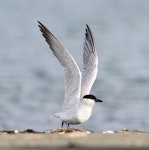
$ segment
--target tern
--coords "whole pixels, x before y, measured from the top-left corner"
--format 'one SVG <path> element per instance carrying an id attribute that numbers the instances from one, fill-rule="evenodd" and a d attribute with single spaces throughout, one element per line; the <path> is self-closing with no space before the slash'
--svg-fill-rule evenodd
<path id="1" fill-rule="evenodd" d="M 58 118 L 62 121 L 62 123 L 61 127 L 63 128 L 64 123 L 68 125 L 69 128 L 69 124 L 79 124 L 83 123 L 89 119 L 91 115 L 93 106 L 94 106 L 96 102 L 101 102 L 103 101 L 99 99 L 94 96 L 94 95 L 90 94 L 90 91 L 95 80 L 97 75 L 98 69 L 98 57 L 94 39 L 92 32 L 89 26 L 87 25 L 86 24 L 86 29 L 84 45 L 83 58 L 83 65 L 82 70 L 81 72 L 79 68 L 73 57 L 71 55 L 67 50 L 52 33 L 47 27 L 40 22 L 38 20 L 38 25 L 42 34 L 49 46 L 53 53 L 60 63 L 64 70 L 65 93 L 65 99 L 64 99 L 62 111 L 57 113 L 51 116 Z"/>

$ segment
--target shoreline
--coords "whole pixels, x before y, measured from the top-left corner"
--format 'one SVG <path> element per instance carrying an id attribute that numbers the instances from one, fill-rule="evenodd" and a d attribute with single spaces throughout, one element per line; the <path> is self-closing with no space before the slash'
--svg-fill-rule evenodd
<path id="1" fill-rule="evenodd" d="M 149 149 L 149 131 L 126 130 L 114 131 L 94 132 L 90 131 L 80 130 L 72 128 L 64 128 L 62 129 L 52 130 L 48 132 L 41 132 L 35 131 L 31 129 L 28 129 L 24 131 L 20 131 L 16 130 L 12 131 L 2 130 L 0 132 L 0 149 L 5 149 L 7 150 L 12 149 L 10 150 L 17 149 L 22 150 L 26 149 L 31 150 L 35 149 L 40 150 L 40 149 L 44 150 L 52 148 L 55 149 L 98 149 L 96 148 L 106 149 Z"/>

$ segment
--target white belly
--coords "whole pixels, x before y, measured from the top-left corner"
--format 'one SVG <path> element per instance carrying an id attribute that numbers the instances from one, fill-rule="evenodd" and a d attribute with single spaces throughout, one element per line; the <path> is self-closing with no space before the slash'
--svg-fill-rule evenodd
<path id="1" fill-rule="evenodd" d="M 61 117 L 61 120 L 65 122 L 65 123 L 72 124 L 79 124 L 84 122 L 88 120 L 91 114 L 92 110 L 92 108 L 87 106 L 81 106 L 77 111 L 75 110 L 69 110 L 64 113 Z"/>

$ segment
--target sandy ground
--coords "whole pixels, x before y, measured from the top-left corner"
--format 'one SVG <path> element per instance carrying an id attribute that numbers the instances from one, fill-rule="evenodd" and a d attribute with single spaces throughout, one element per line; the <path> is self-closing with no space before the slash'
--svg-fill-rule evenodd
<path id="1" fill-rule="evenodd" d="M 26 150 L 24 149 L 32 150 L 36 149 L 37 150 L 58 149 L 100 149 L 149 149 L 149 131 L 139 131 L 125 130 L 113 132 L 113 131 L 100 132 L 100 133 L 96 132 L 96 133 L 88 131 L 84 131 L 71 128 L 67 128 L 69 129 L 62 129 L 52 130 L 48 132 L 38 132 L 30 129 L 23 131 L 0 131 L 0 150 L 2 149 L 7 150 Z"/>

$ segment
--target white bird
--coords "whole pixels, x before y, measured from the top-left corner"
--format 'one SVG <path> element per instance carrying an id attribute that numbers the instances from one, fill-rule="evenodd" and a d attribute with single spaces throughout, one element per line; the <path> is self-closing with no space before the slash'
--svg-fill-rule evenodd
<path id="1" fill-rule="evenodd" d="M 93 84 L 96 78 L 98 70 L 98 60 L 97 51 L 96 51 L 94 38 L 90 28 L 87 24 L 86 29 L 84 45 L 83 58 L 83 63 L 82 74 L 78 66 L 73 58 L 70 54 L 57 39 L 42 23 L 38 21 L 40 30 L 41 31 L 43 36 L 47 42 L 53 53 L 58 60 L 62 66 L 64 70 L 65 92 L 65 98 L 63 103 L 63 107 L 62 111 L 53 115 L 54 117 L 59 118 L 62 122 L 62 129 L 64 123 L 68 124 L 68 128 L 70 123 L 71 124 L 79 124 L 84 122 L 88 120 L 92 112 L 92 109 L 95 104 L 95 102 L 102 102 L 102 100 L 98 99 L 93 95 L 89 94 Z"/>

